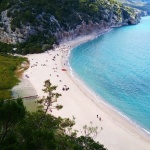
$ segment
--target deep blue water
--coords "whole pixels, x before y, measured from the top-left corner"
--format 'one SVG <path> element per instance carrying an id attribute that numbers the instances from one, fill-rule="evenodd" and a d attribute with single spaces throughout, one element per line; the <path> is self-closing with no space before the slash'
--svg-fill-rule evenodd
<path id="1" fill-rule="evenodd" d="M 139 125 L 143 128 L 150 132 L 150 17 L 143 17 L 140 24 L 132 26 L 127 26 L 119 28 L 114 29 L 110 32 L 95 39 L 89 42 L 80 45 L 72 50 L 70 55 L 69 62 L 73 70 L 80 78 L 89 87 L 98 95 L 104 99 L 112 106 L 119 111 L 129 118 L 135 123 Z"/>

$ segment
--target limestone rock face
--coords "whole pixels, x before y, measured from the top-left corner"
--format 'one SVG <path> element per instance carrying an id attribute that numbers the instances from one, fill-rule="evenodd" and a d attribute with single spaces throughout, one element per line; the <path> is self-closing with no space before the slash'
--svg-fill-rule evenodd
<path id="1" fill-rule="evenodd" d="M 140 20 L 138 19 L 130 18 L 128 21 L 129 26 L 130 25 L 134 25 L 140 22 Z"/>
<path id="2" fill-rule="evenodd" d="M 30 26 L 23 26 L 23 28 L 22 29 L 16 28 L 16 30 L 14 31 L 12 31 L 11 26 L 11 21 L 12 19 L 8 17 L 7 18 L 7 14 L 8 10 L 6 10 L 2 12 L 1 15 L 1 24 L 3 24 L 3 27 L 0 27 L 0 41 L 5 43 L 12 44 L 21 43 L 26 41 L 30 35 L 31 34 L 35 33 L 34 32 Z"/>
<path id="3" fill-rule="evenodd" d="M 99 32 L 103 30 L 103 29 L 107 29 L 111 27 L 110 24 L 102 20 L 103 21 L 92 23 L 94 22 L 90 21 L 87 23 L 84 21 L 82 21 L 81 25 L 77 25 L 75 29 L 72 29 L 68 31 L 59 31 L 54 34 L 56 38 L 59 42 L 62 41 L 66 40 L 70 40 L 80 35 L 85 35 L 89 34 L 94 31 L 95 32 Z"/>
<path id="4" fill-rule="evenodd" d="M 95 16 L 95 15 L 91 16 L 88 14 L 83 13 L 75 11 L 75 9 L 72 13 L 72 16 L 76 17 L 76 18 L 75 22 L 73 17 L 64 16 L 67 18 L 61 18 L 60 20 L 57 18 L 52 14 L 48 12 L 40 12 L 40 14 L 36 14 L 34 17 L 35 24 L 28 22 L 28 20 L 23 24 L 21 20 L 20 23 L 20 27 L 16 26 L 18 27 L 12 28 L 11 24 L 13 20 L 13 16 L 9 15 L 7 15 L 11 12 L 13 14 L 13 12 L 17 10 L 21 10 L 21 8 L 18 9 L 18 5 L 14 10 L 14 7 L 11 8 L 0 13 L 0 41 L 5 43 L 14 44 L 26 42 L 32 35 L 37 35 L 40 33 L 44 34 L 45 37 L 51 37 L 48 35 L 51 35 L 56 38 L 58 42 L 75 38 L 76 36 L 89 34 L 90 33 L 94 31 L 100 31 L 103 29 L 114 27 L 119 27 L 123 25 L 133 25 L 138 23 L 140 19 L 140 17 L 131 9 L 128 13 L 127 8 L 126 8 L 116 3 L 114 6 L 110 3 L 105 2 L 104 6 L 99 5 L 99 15 Z"/>

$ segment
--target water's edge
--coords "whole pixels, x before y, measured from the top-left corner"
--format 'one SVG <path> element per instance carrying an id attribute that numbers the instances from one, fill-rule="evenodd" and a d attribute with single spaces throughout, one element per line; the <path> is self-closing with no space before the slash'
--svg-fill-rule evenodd
<path id="1" fill-rule="evenodd" d="M 13 87 L 11 91 L 12 91 L 12 97 L 16 98 L 21 97 L 26 97 L 30 96 L 37 95 L 37 93 L 33 86 L 30 82 L 30 81 L 22 77 L 20 77 L 19 80 L 20 80 L 19 84 Z M 23 99 L 23 102 L 28 111 L 35 111 L 37 110 L 37 106 L 35 102 L 36 102 L 37 98 L 29 98 L 27 99 Z"/>
<path id="2" fill-rule="evenodd" d="M 75 73 L 70 65 L 69 61 L 69 57 L 68 56 L 68 60 L 65 61 L 66 64 L 66 62 L 68 63 L 68 67 L 69 73 L 73 81 L 74 79 L 79 85 L 80 86 L 84 88 L 86 92 L 87 91 L 90 95 L 93 95 L 91 96 L 95 98 L 93 99 L 100 103 L 104 104 L 107 108 L 114 112 L 115 112 L 122 118 L 130 124 L 134 126 L 137 130 L 139 130 L 145 134 L 150 138 L 150 132 L 145 129 L 132 120 L 127 116 L 125 115 L 110 104 L 104 99 L 101 97 L 86 84 L 79 76 Z"/>
<path id="3" fill-rule="evenodd" d="M 64 61 L 68 63 L 69 71 L 70 69 L 70 74 L 72 77 L 74 79 L 87 91 L 94 96 L 97 101 L 100 101 L 110 109 L 111 109 L 116 112 L 127 121 L 134 126 L 139 130 L 140 130 L 146 134 L 146 135 L 150 136 L 150 132 L 149 131 L 145 129 L 134 121 L 135 120 L 129 119 L 131 118 L 121 112 L 116 108 L 114 107 L 101 97 L 92 90 L 81 78 L 77 75 L 73 69 L 70 64 L 70 57 L 71 51 L 73 51 L 75 47 L 69 51 L 68 54 L 68 58 Z M 81 45 L 85 43 L 83 43 L 76 46 L 77 47 Z M 85 42 L 87 43 L 90 41 Z M 96 37 L 97 38 L 100 36 Z M 94 40 L 96 39 L 91 39 Z"/>

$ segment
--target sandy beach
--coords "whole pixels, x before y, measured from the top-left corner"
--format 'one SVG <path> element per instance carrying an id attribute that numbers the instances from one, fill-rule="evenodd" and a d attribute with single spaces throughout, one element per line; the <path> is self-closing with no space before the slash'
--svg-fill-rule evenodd
<path id="1" fill-rule="evenodd" d="M 58 99 L 58 104 L 63 105 L 63 109 L 59 110 L 53 110 L 52 114 L 56 116 L 67 117 L 72 118 L 74 115 L 76 124 L 75 127 L 80 133 L 84 125 L 90 126 L 90 122 L 92 122 L 93 126 L 97 126 L 99 130 L 103 127 L 103 129 L 97 136 L 95 140 L 99 141 L 101 143 L 110 150 L 150 150 L 150 136 L 145 134 L 143 131 L 136 127 L 108 106 L 104 104 L 102 99 L 98 99 L 95 94 L 88 89 L 82 82 L 76 79 L 74 75 L 71 74 L 71 71 L 68 65 L 67 60 L 70 50 L 74 47 L 80 44 L 88 41 L 97 37 L 98 33 L 92 33 L 92 34 L 79 37 L 69 41 L 63 42 L 53 51 L 48 51 L 41 54 L 33 54 L 25 56 L 29 59 L 30 65 L 29 69 L 25 71 L 23 77 L 28 79 L 34 87 L 39 97 L 41 98 L 46 94 L 42 91 L 45 80 L 50 79 L 51 83 L 58 86 L 57 92 L 63 95 Z M 67 71 L 62 71 L 63 68 Z M 62 90 L 67 88 L 69 90 Z"/>

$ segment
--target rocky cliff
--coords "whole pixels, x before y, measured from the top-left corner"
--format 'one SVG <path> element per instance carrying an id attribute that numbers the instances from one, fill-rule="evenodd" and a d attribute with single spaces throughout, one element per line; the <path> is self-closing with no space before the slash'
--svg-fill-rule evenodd
<path id="1" fill-rule="evenodd" d="M 145 16 L 150 15 L 150 0 L 118 0 L 118 1 L 123 3 L 124 5 L 137 9 L 141 11 L 141 16 Z"/>
<path id="2" fill-rule="evenodd" d="M 38 48 L 44 45 L 51 45 L 55 42 L 59 42 L 64 39 L 68 39 L 73 38 L 79 35 L 88 34 L 94 30 L 101 30 L 105 28 L 115 27 L 125 25 L 131 25 L 139 23 L 140 18 L 138 14 L 139 12 L 129 7 L 125 6 L 118 2 L 111 0 L 75 0 L 77 1 L 71 0 L 50 0 L 52 1 L 44 0 L 39 0 L 38 2 L 33 0 L 27 1 L 21 1 L 15 0 L 15 3 L 14 3 L 1 12 L 0 17 L 0 41 L 8 44 L 29 43 L 37 43 L 32 38 L 37 39 L 38 43 Z M 27 47 L 25 45 L 21 48 Z M 50 48 L 51 46 L 46 47 Z"/>

